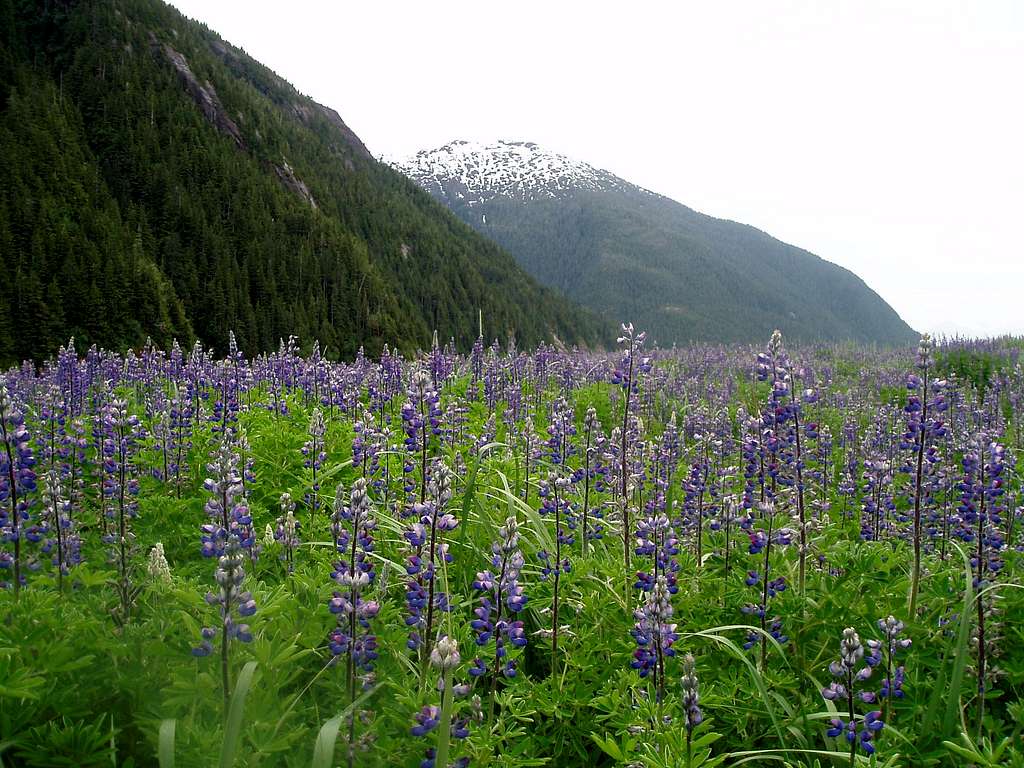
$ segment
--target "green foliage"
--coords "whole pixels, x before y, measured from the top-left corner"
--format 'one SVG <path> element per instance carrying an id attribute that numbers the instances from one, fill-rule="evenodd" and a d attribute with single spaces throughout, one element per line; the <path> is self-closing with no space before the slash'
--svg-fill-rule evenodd
<path id="1" fill-rule="evenodd" d="M 101 714 L 94 722 L 82 721 L 71 721 L 64 717 L 33 728 L 24 738 L 29 745 L 14 752 L 25 767 L 32 768 L 105 768 L 115 763 L 115 752 L 112 742 L 112 733 L 105 714 Z"/>
<path id="2" fill-rule="evenodd" d="M 985 739 L 980 747 L 967 733 L 961 733 L 959 742 L 945 741 L 944 745 L 949 752 L 971 765 L 980 768 L 1022 768 L 1024 764 L 1024 752 L 1020 748 L 1020 728 L 1012 736 L 1008 736 L 994 743 L 989 739 Z"/>
<path id="3" fill-rule="evenodd" d="M 948 377 L 955 376 L 962 381 L 970 382 L 982 400 L 994 376 L 1006 369 L 1007 362 L 1005 356 L 983 350 L 962 346 L 951 346 L 941 350 L 936 359 L 935 369 L 937 374 Z"/>

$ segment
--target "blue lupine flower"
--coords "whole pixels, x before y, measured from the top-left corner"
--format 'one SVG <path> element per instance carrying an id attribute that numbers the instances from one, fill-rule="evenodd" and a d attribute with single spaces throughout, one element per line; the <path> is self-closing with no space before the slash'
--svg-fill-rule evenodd
<path id="1" fill-rule="evenodd" d="M 249 507 L 244 497 L 242 477 L 239 468 L 241 458 L 238 450 L 237 433 L 226 432 L 221 436 L 207 468 L 209 475 L 204 481 L 204 488 L 210 495 L 204 507 L 211 521 L 201 527 L 201 553 L 206 557 L 218 557 L 224 553 L 228 539 L 234 535 L 241 547 L 248 552 L 255 546 L 255 539 Z"/>
<path id="2" fill-rule="evenodd" d="M 4 381 L 0 378 L 0 541 L 13 544 L 13 553 L 0 549 L 0 568 L 11 569 L 14 589 L 16 595 L 24 583 L 23 562 L 23 544 L 36 526 L 31 525 L 30 511 L 33 501 L 33 495 L 37 488 L 34 467 L 36 462 L 32 448 L 30 434 L 26 428 L 22 408 L 16 404 Z M 8 587 L 11 583 L 4 581 L 2 587 Z"/>
<path id="3" fill-rule="evenodd" d="M 686 717 L 686 725 L 688 740 L 693 729 L 702 722 L 703 717 L 699 705 L 699 684 L 694 657 L 689 653 L 684 656 L 682 663 L 683 670 L 682 681 L 682 696 L 681 701 Z"/>
<path id="4" fill-rule="evenodd" d="M 665 681 L 665 659 L 676 655 L 673 646 L 678 637 L 675 623 L 671 623 L 673 613 L 667 581 L 664 576 L 659 576 L 651 590 L 646 593 L 644 603 L 634 611 L 635 623 L 631 633 L 637 645 L 631 665 L 644 678 L 650 677 L 655 686 L 656 694 L 660 697 L 664 695 Z"/>
<path id="5" fill-rule="evenodd" d="M 373 533 L 377 523 L 372 516 L 366 478 L 358 478 L 353 485 L 347 505 L 338 502 L 343 496 L 343 490 L 339 485 L 335 504 L 337 549 L 339 557 L 331 577 L 343 589 L 334 592 L 328 603 L 329 610 L 337 616 L 338 625 L 329 636 L 329 648 L 335 657 L 346 655 L 348 660 L 346 683 L 351 699 L 355 700 L 356 676 L 361 673 L 363 687 L 368 687 L 374 663 L 378 657 L 376 636 L 370 632 L 370 622 L 380 612 L 377 600 L 367 600 L 364 595 L 375 579 L 375 574 L 370 556 L 374 548 Z"/>
<path id="6" fill-rule="evenodd" d="M 238 620 L 253 616 L 258 608 L 250 592 L 243 590 L 245 575 L 244 565 L 246 557 L 236 535 L 232 534 L 228 539 L 223 552 L 219 557 L 214 577 L 219 590 L 206 593 L 205 601 L 212 606 L 217 606 L 220 617 L 220 624 L 218 628 L 206 627 L 201 630 L 201 643 L 191 651 L 196 656 L 208 656 L 212 650 L 212 640 L 221 632 L 223 653 L 226 661 L 230 641 L 235 640 L 244 643 L 252 642 L 253 638 L 249 625 Z"/>
<path id="7" fill-rule="evenodd" d="M 475 617 L 470 626 L 476 634 L 476 643 L 482 650 L 493 644 L 493 671 L 509 678 L 516 676 L 516 662 L 509 655 L 508 645 L 514 648 L 524 648 L 527 642 L 523 621 L 509 619 L 524 608 L 527 598 L 519 581 L 519 577 L 524 564 L 524 558 L 519 549 L 518 523 L 514 517 L 509 517 L 499 532 L 499 540 L 492 544 L 491 570 L 479 572 L 472 587 L 481 593 L 480 604 L 474 611 Z M 469 674 L 475 677 L 483 675 L 489 669 L 482 655 L 475 658 Z"/>
<path id="8" fill-rule="evenodd" d="M 436 462 L 431 470 L 429 484 L 430 500 L 412 506 L 418 518 L 403 534 L 411 549 L 407 561 L 406 572 L 411 577 L 406 584 L 406 604 L 408 612 L 405 621 L 410 630 L 407 646 L 412 650 L 421 649 L 423 654 L 429 657 L 433 640 L 435 611 L 450 611 L 448 595 L 437 588 L 436 572 L 442 562 L 449 563 L 453 560 L 448 545 L 444 540 L 445 534 L 455 530 L 459 523 L 456 517 L 446 510 L 451 497 L 451 472 L 444 463 Z"/>
<path id="9" fill-rule="evenodd" d="M 469 686 L 452 683 L 452 675 L 461 663 L 457 641 L 446 635 L 439 638 L 430 653 L 429 664 L 440 672 L 438 687 L 442 694 L 442 706 L 453 707 L 449 712 L 454 712 L 452 698 L 463 696 L 469 691 Z M 426 736 L 439 727 L 442 717 L 442 708 L 431 704 L 423 707 L 413 716 L 414 724 L 411 729 L 411 734 L 418 737 Z M 465 739 L 469 736 L 468 719 L 452 716 L 448 737 L 456 739 Z M 426 759 L 421 762 L 421 766 L 433 766 L 435 761 L 435 751 L 429 748 L 426 752 Z M 468 765 L 468 761 L 461 761 L 456 761 L 456 765 Z"/>
<path id="10" fill-rule="evenodd" d="M 859 747 L 866 755 L 874 753 L 873 739 L 884 726 L 881 711 L 871 711 L 858 720 L 855 708 L 858 684 L 868 679 L 872 673 L 872 665 L 865 660 L 865 648 L 854 628 L 845 628 L 841 636 L 839 660 L 830 663 L 829 670 L 836 680 L 821 691 L 822 698 L 845 705 L 848 719 L 836 718 L 832 719 L 826 733 L 830 737 L 836 738 L 842 734 L 851 746 L 851 762 L 853 753 Z"/>

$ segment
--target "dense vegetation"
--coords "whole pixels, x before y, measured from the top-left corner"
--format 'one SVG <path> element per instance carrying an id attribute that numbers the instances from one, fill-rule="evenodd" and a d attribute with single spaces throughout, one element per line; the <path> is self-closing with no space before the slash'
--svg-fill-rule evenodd
<path id="1" fill-rule="evenodd" d="M 890 345 L 910 342 L 915 334 L 896 312 L 855 274 L 799 248 L 784 243 L 752 227 L 708 216 L 620 181 L 609 189 L 579 190 L 570 195 L 536 195 L 528 199 L 497 197 L 480 201 L 453 179 L 427 186 L 462 219 L 510 251 L 533 276 L 608 319 L 634 317 L 662 346 L 693 341 L 749 342 L 761 336 L 763 327 L 778 327 L 789 337 L 806 341 L 843 340 Z"/>
<path id="2" fill-rule="evenodd" d="M 38 371 L 27 365 L 0 375 L 0 760 L 15 766 L 579 766 L 1024 766 L 1024 592 L 1021 588 L 1024 379 L 1019 343 L 962 344 L 885 352 L 823 346 L 787 349 L 777 333 L 766 347 L 653 349 L 628 328 L 615 355 L 476 346 L 468 357 L 435 347 L 430 353 L 333 363 L 286 345 L 279 353 L 247 358 L 230 342 L 227 357 L 151 347 L 126 355 L 66 348 Z M 937 367 L 990 371 L 986 377 L 936 376 Z"/>
<path id="3" fill-rule="evenodd" d="M 290 334 L 320 341 L 327 356 L 354 355 L 361 344 L 376 355 L 386 342 L 408 351 L 428 344 L 433 330 L 468 347 L 478 333 L 481 313 L 484 333 L 533 345 L 556 337 L 570 344 L 602 341 L 595 320 L 529 278 L 506 253 L 464 225 L 398 173 L 374 160 L 337 114 L 309 100 L 260 64 L 157 0 L 65 1 L 0 0 L 0 270 L 7 288 L 0 292 L 0 363 L 41 358 L 70 336 L 111 349 L 140 348 L 148 336 L 166 348 L 174 338 L 221 344 L 232 329 L 247 350 L 270 350 Z"/>

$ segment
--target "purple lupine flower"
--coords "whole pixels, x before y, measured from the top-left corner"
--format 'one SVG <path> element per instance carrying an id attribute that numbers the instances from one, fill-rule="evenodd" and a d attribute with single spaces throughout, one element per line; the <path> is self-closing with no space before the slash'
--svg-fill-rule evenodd
<path id="1" fill-rule="evenodd" d="M 480 593 L 480 603 L 474 610 L 475 619 L 471 623 L 481 655 L 474 660 L 474 666 L 468 671 L 471 676 L 480 677 L 488 671 L 487 661 L 483 657 L 484 649 L 493 646 L 493 663 L 491 679 L 492 699 L 499 674 L 509 678 L 516 676 L 516 661 L 509 655 L 510 649 L 522 649 L 527 643 L 523 621 L 512 618 L 525 607 L 527 599 L 519 579 L 525 560 L 519 548 L 518 522 L 511 515 L 499 531 L 499 540 L 493 543 L 491 549 L 490 570 L 477 573 L 472 587 Z"/>
<path id="2" fill-rule="evenodd" d="M 217 395 L 210 418 L 212 432 L 222 436 L 237 429 L 240 408 L 239 397 L 240 390 L 239 377 L 239 364 L 236 356 L 230 356 L 217 364 Z M 234 336 L 230 333 L 228 345 L 234 347 L 235 355 L 240 355 L 234 345 Z"/>
<path id="3" fill-rule="evenodd" d="M 190 353 L 185 368 L 187 380 L 187 399 L 191 412 L 190 421 L 198 423 L 203 413 L 203 401 L 209 399 L 208 388 L 212 381 L 212 363 L 209 353 L 203 349 L 202 345 L 197 339 Z"/>
<path id="4" fill-rule="evenodd" d="M 635 333 L 632 323 L 625 323 L 621 326 L 623 333 L 616 341 L 624 347 L 623 353 L 611 377 L 611 383 L 622 388 L 623 398 L 623 412 L 621 428 L 619 432 L 619 461 L 620 485 L 618 489 L 621 515 L 624 561 L 627 574 L 629 573 L 631 552 L 630 543 L 632 536 L 629 501 L 627 468 L 630 454 L 629 449 L 631 444 L 636 442 L 639 433 L 636 423 L 637 419 L 634 409 L 641 374 L 650 373 L 652 366 L 652 358 L 641 356 L 641 350 L 647 335 L 643 332 Z"/>
<path id="5" fill-rule="evenodd" d="M 634 587 L 646 592 L 653 588 L 659 577 L 665 577 L 669 592 L 674 595 L 678 590 L 676 575 L 680 567 L 676 559 L 679 552 L 678 540 L 668 516 L 662 512 L 643 519 L 637 527 L 635 553 L 639 558 L 650 559 L 653 568 L 649 571 L 637 571 Z"/>
<path id="6" fill-rule="evenodd" d="M 564 397 L 560 397 L 551 405 L 551 414 L 547 429 L 548 437 L 545 442 L 546 448 L 545 454 L 551 463 L 557 466 L 565 466 L 568 459 L 574 452 L 574 446 L 572 440 L 576 433 L 574 408 Z"/>
<path id="7" fill-rule="evenodd" d="M 46 472 L 43 478 L 42 498 L 43 514 L 48 517 L 47 529 L 52 535 L 52 539 L 47 542 L 44 551 L 48 550 L 57 572 L 59 590 L 63 590 L 63 577 L 68 574 L 71 567 L 81 562 L 80 547 L 80 540 L 75 530 L 75 524 L 71 514 L 72 508 L 67 478 L 59 469 L 55 467 Z"/>
<path id="8" fill-rule="evenodd" d="M 331 577 L 343 589 L 334 592 L 329 604 L 330 611 L 338 616 L 338 628 L 331 633 L 330 646 L 335 656 L 346 654 L 349 660 L 351 692 L 354 696 L 355 675 L 359 671 L 363 676 L 363 688 L 369 685 L 374 662 L 378 655 L 376 638 L 369 630 L 369 623 L 378 613 L 380 604 L 363 596 L 374 582 L 375 574 L 370 557 L 374 547 L 373 532 L 377 525 L 372 515 L 366 480 L 358 478 L 353 485 L 347 505 L 341 505 L 337 550 L 339 557 Z M 339 486 L 339 496 L 343 493 Z"/>
<path id="9" fill-rule="evenodd" d="M 403 534 L 410 548 L 406 569 L 409 580 L 406 587 L 406 601 L 408 613 L 405 624 L 411 629 L 407 645 L 412 650 L 420 649 L 422 661 L 429 658 L 433 643 L 435 611 L 450 611 L 448 595 L 437 588 L 437 572 L 443 562 L 450 563 L 452 558 L 444 536 L 458 526 L 458 519 L 446 509 L 451 497 L 451 472 L 444 463 L 436 462 L 430 474 L 429 490 L 431 498 L 424 503 L 412 505 L 416 519 Z"/>
<path id="10" fill-rule="evenodd" d="M 471 383 L 474 389 L 483 378 L 484 360 L 484 344 L 482 332 L 474 342 L 471 353 Z"/>
<path id="11" fill-rule="evenodd" d="M 975 543 L 975 547 L 971 559 L 974 587 L 978 590 L 984 590 L 1002 569 L 1001 551 L 1005 545 L 1000 524 L 1005 503 L 1004 496 L 1005 449 L 1002 445 L 991 440 L 988 434 L 983 431 L 975 435 L 962 460 L 963 478 L 960 484 L 961 502 L 958 509 L 963 520 L 963 527 L 959 535 L 966 541 Z M 984 715 L 985 697 L 990 672 L 987 667 L 990 640 L 986 636 L 986 619 L 989 603 L 980 594 L 976 601 L 977 607 L 976 642 L 979 722 Z"/>
<path id="12" fill-rule="evenodd" d="M 337 625 L 330 635 L 328 645 L 335 659 L 345 656 L 345 684 L 352 706 L 357 699 L 357 682 L 365 691 L 373 683 L 374 663 L 378 659 L 376 635 L 370 631 L 370 623 L 379 613 L 379 603 L 365 595 L 374 582 L 375 574 L 370 556 L 374 548 L 373 532 L 376 526 L 364 478 L 358 478 L 353 484 L 347 505 L 337 503 L 343 496 L 343 488 L 339 485 L 335 501 L 337 521 L 336 534 L 338 558 L 331 576 L 339 587 L 328 602 L 330 612 L 337 616 Z M 349 719 L 349 764 L 354 763 L 356 717 L 354 712 Z"/>
<path id="13" fill-rule="evenodd" d="M 804 405 L 817 401 L 817 393 L 812 389 L 806 389 L 801 397 L 797 397 L 797 377 L 806 378 L 806 372 L 794 368 L 783 347 L 781 331 L 774 330 L 765 353 L 760 353 L 757 358 L 757 374 L 760 381 L 770 381 L 772 387 L 768 407 L 763 415 L 766 444 L 772 456 L 769 462 L 769 474 L 772 478 L 774 493 L 776 483 L 795 487 L 797 507 L 795 523 L 799 537 L 799 558 L 798 585 L 800 593 L 804 594 L 806 574 L 806 556 L 809 550 L 807 534 L 811 524 L 806 515 L 804 470 L 806 458 L 803 450 L 801 420 Z M 780 460 L 787 471 L 777 465 Z"/>
<path id="14" fill-rule="evenodd" d="M 451 740 L 468 738 L 469 732 L 469 719 L 456 716 L 454 698 L 468 693 L 470 687 L 453 683 L 453 675 L 461 663 L 457 640 L 446 635 L 439 638 L 429 656 L 429 665 L 439 671 L 438 687 L 442 697 L 441 707 L 429 703 L 412 716 L 414 724 L 410 730 L 412 735 L 418 737 L 426 736 L 435 731 L 443 724 L 447 724 L 447 731 L 438 733 L 437 747 L 426 749 L 425 759 L 420 762 L 420 768 L 432 768 L 436 765 L 447 766 Z M 460 758 L 453 764 L 459 768 L 466 768 L 469 764 L 468 758 Z M 474 703 L 478 708 L 478 700 L 474 699 Z"/>
<path id="15" fill-rule="evenodd" d="M 55 374 L 55 381 L 61 392 L 64 409 L 69 416 L 77 416 L 82 412 L 84 397 L 83 374 L 78 356 L 75 347 L 74 337 L 70 337 L 67 346 L 63 346 L 59 349 Z"/>
<path id="16" fill-rule="evenodd" d="M 237 447 L 236 436 L 225 432 L 221 437 L 207 467 L 209 475 L 204 481 L 203 487 L 210 495 L 204 508 L 211 521 L 201 526 L 201 552 L 204 557 L 218 557 L 224 553 L 227 541 L 233 536 L 242 548 L 249 552 L 255 543 L 251 513 L 243 493 L 242 476 L 239 469 L 241 459 Z"/>
<path id="17" fill-rule="evenodd" d="M 411 729 L 411 734 L 418 737 L 424 736 L 436 728 L 440 721 L 440 708 L 435 705 L 426 705 L 414 715 L 414 721 L 416 724 Z"/>
<path id="18" fill-rule="evenodd" d="M 45 387 L 40 397 L 36 422 L 38 426 L 34 436 L 38 447 L 37 460 L 41 462 L 40 473 L 45 474 L 56 468 L 60 462 L 66 437 L 67 413 L 62 394 L 57 385 L 51 383 Z"/>
<path id="19" fill-rule="evenodd" d="M 378 475 L 381 469 L 380 452 L 384 450 L 384 431 L 375 427 L 373 414 L 368 411 L 364 411 L 362 417 L 353 423 L 352 462 L 354 466 L 359 467 L 364 478 L 370 479 Z"/>
<path id="20" fill-rule="evenodd" d="M 114 529 L 103 538 L 112 545 L 111 558 L 116 562 L 119 576 L 117 585 L 120 601 L 117 618 L 121 622 L 127 622 L 138 590 L 132 583 L 134 545 L 135 537 L 131 529 L 131 522 L 137 514 L 139 486 L 137 460 L 145 432 L 137 416 L 129 412 L 127 404 L 123 399 L 115 399 L 103 408 L 99 421 L 102 438 L 101 488 L 103 498 L 117 508 L 107 507 L 107 514 L 115 518 Z"/>
<path id="21" fill-rule="evenodd" d="M 75 417 L 70 420 L 66 429 L 60 453 L 61 458 L 60 470 L 66 485 L 69 505 L 68 514 L 74 520 L 85 505 L 85 478 L 88 465 L 87 453 L 88 443 L 84 422 L 81 418 Z"/>
<path id="22" fill-rule="evenodd" d="M 855 629 L 847 627 L 842 633 L 839 659 L 830 664 L 829 671 L 836 680 L 820 691 L 824 699 L 847 705 L 847 720 L 838 717 L 831 720 L 826 735 L 835 738 L 843 735 L 850 745 L 851 766 L 858 746 L 866 755 L 875 753 L 874 738 L 884 725 L 880 710 L 869 712 L 858 721 L 855 705 L 856 688 L 872 675 L 871 663 L 865 663 L 865 649 Z"/>
<path id="23" fill-rule="evenodd" d="M 910 394 L 904 410 L 907 428 L 899 445 L 903 449 L 913 449 L 915 454 L 913 497 L 913 530 L 912 534 L 914 555 L 910 604 L 911 613 L 915 612 L 921 574 L 921 547 L 922 507 L 931 504 L 931 499 L 925 473 L 934 463 L 924 461 L 927 454 L 935 449 L 933 443 L 945 436 L 945 427 L 941 414 L 947 409 L 943 393 L 945 382 L 940 380 L 931 383 L 928 378 L 929 369 L 932 363 L 934 344 L 929 334 L 923 334 L 919 345 L 917 366 L 921 373 L 920 377 L 914 374 L 908 375 L 906 386 Z M 930 402 L 929 393 L 935 394 Z"/>
<path id="24" fill-rule="evenodd" d="M 768 636 L 772 637 L 781 644 L 787 643 L 788 637 L 782 632 L 782 621 L 777 617 L 769 618 L 770 602 L 776 595 L 785 590 L 787 585 L 784 577 L 773 577 L 771 555 L 773 547 L 790 545 L 795 532 L 788 528 L 774 529 L 775 507 L 770 501 L 762 505 L 764 528 L 751 529 L 747 531 L 749 538 L 748 554 L 762 557 L 762 570 L 749 570 L 745 582 L 748 586 L 758 589 L 760 600 L 756 603 L 749 603 L 740 608 L 744 614 L 756 616 L 759 620 L 761 632 L 749 632 L 743 647 L 748 650 L 759 644 L 762 668 L 766 665 Z"/>
<path id="25" fill-rule="evenodd" d="M 218 588 L 217 592 L 208 592 L 205 597 L 207 603 L 218 608 L 220 621 L 218 627 L 204 627 L 201 632 L 201 643 L 192 649 L 193 656 L 202 657 L 210 655 L 213 650 L 212 642 L 219 632 L 221 641 L 221 671 L 224 711 L 226 715 L 230 697 L 230 641 L 248 643 L 254 639 L 249 626 L 241 620 L 255 615 L 257 606 L 250 592 L 243 590 L 245 575 L 244 565 L 246 557 L 236 535 L 231 534 L 218 561 L 214 576 Z"/>
<path id="26" fill-rule="evenodd" d="M 402 469 L 406 477 L 405 490 L 411 498 L 416 486 L 413 476 L 417 457 L 420 465 L 419 504 L 425 504 L 429 472 L 428 457 L 431 438 L 439 434 L 441 415 L 439 394 L 432 388 L 430 376 L 426 371 L 418 370 L 413 374 L 407 394 L 408 398 L 401 408 L 401 416 L 406 437 L 404 443 L 407 455 Z"/>
<path id="27" fill-rule="evenodd" d="M 188 462 L 188 457 L 192 444 L 192 413 L 185 400 L 181 396 L 176 385 L 168 402 L 168 451 L 167 480 L 173 483 L 176 495 L 179 499 L 189 469 Z"/>
<path id="28" fill-rule="evenodd" d="M 541 580 L 552 577 L 553 587 L 551 637 L 551 668 L 553 674 L 557 662 L 559 633 L 560 585 L 562 574 L 570 573 L 571 567 L 569 558 L 563 555 L 563 546 L 571 546 L 574 541 L 572 532 L 575 527 L 575 520 L 571 504 L 567 497 L 568 479 L 562 476 L 557 471 L 552 471 L 541 485 L 539 493 L 541 499 L 540 516 L 553 518 L 555 529 L 555 553 L 549 553 L 545 550 L 539 551 L 537 555 L 542 564 Z"/>
<path id="29" fill-rule="evenodd" d="M 882 720 L 887 719 L 890 708 L 894 704 L 893 699 L 900 699 L 904 698 L 905 669 L 902 665 L 895 667 L 897 653 L 910 647 L 911 639 L 903 637 L 904 623 L 891 616 L 878 620 L 878 626 L 883 635 L 883 641 L 867 640 L 869 652 L 866 658 L 870 666 L 881 666 L 885 675 L 878 691 L 862 691 L 859 696 L 863 702 L 872 703 L 882 700 L 883 704 Z"/>
<path id="30" fill-rule="evenodd" d="M 671 623 L 673 610 L 670 599 L 671 595 L 665 576 L 659 576 L 652 589 L 646 593 L 644 603 L 634 611 L 635 623 L 631 633 L 637 645 L 631 664 L 632 668 L 637 670 L 642 678 L 650 678 L 660 701 L 665 691 L 665 659 L 674 655 L 673 645 L 678 638 L 675 623 Z"/>
<path id="31" fill-rule="evenodd" d="M 31 437 L 25 425 L 23 411 L 10 394 L 6 381 L 0 379 L 0 542 L 13 544 L 12 551 L 0 550 L 0 568 L 12 570 L 13 591 L 17 595 L 24 583 L 23 562 L 23 546 L 27 536 L 34 526 L 30 525 L 30 510 L 37 487 L 34 467 L 36 463 L 31 444 Z M 6 588 L 12 583 L 5 580 L 2 586 Z"/>
<path id="32" fill-rule="evenodd" d="M 711 469 L 709 454 L 711 447 L 711 435 L 696 435 L 700 445 L 700 451 L 697 459 L 692 465 L 689 473 L 683 484 L 684 496 L 684 510 L 686 514 L 684 521 L 693 531 L 693 539 L 695 546 L 695 557 L 698 570 L 702 567 L 703 555 L 703 536 L 704 522 L 707 517 L 705 506 L 705 496 L 707 491 Z"/>
<path id="33" fill-rule="evenodd" d="M 687 652 L 682 661 L 682 694 L 681 701 L 685 714 L 688 745 L 692 736 L 693 729 L 702 722 L 703 716 L 699 706 L 699 682 L 696 670 L 695 658 Z"/>

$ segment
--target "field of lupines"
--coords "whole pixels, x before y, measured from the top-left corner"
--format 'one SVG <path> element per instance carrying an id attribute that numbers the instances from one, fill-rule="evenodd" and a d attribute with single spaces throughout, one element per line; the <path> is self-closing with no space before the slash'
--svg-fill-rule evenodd
<path id="1" fill-rule="evenodd" d="M 1024 370 L 1020 342 L 946 343 L 892 351 L 787 346 L 776 332 L 763 348 L 646 349 L 643 334 L 625 326 L 618 352 L 520 351 L 479 342 L 468 356 L 440 347 L 416 357 L 333 363 L 289 340 L 277 354 L 247 358 L 231 341 L 223 358 L 203 348 L 79 353 L 71 343 L 40 369 L 28 364 L 0 376 L 0 757 L 4 766 L 693 766 L 737 765 L 1024 766 L 1024 596 L 1022 574 Z"/>

